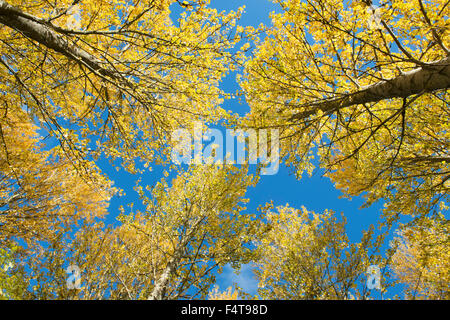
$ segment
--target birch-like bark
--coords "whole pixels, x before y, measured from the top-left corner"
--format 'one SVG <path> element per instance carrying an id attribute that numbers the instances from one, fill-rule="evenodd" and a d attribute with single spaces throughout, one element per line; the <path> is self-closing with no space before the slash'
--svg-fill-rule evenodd
<path id="1" fill-rule="evenodd" d="M 148 300 L 163 300 L 170 280 L 170 277 L 174 272 L 179 264 L 183 254 L 184 250 L 188 244 L 191 239 L 193 234 L 196 230 L 205 217 L 204 215 L 200 215 L 195 221 L 189 231 L 184 234 L 174 253 L 168 263 L 166 267 L 157 281 L 156 280 L 155 286 L 151 294 L 148 298 Z"/>
<path id="2" fill-rule="evenodd" d="M 372 103 L 378 102 L 382 100 L 396 98 L 405 98 L 416 94 L 429 93 L 439 90 L 450 88 L 450 56 L 441 60 L 433 62 L 419 68 L 412 70 L 392 79 L 382 81 L 369 86 L 362 90 L 339 97 L 302 105 L 302 107 L 307 107 L 308 110 L 294 114 L 290 120 L 303 119 L 315 114 L 320 110 L 326 113 L 331 113 L 340 109 L 359 104 Z"/>
<path id="3" fill-rule="evenodd" d="M 66 36 L 55 31 L 54 28 L 43 20 L 23 12 L 19 9 L 9 4 L 5 0 L 0 0 L 0 23 L 13 29 L 21 33 L 25 36 L 52 50 L 62 54 L 70 59 L 83 64 L 95 72 L 103 76 L 122 81 L 126 80 L 117 72 L 108 68 L 104 63 L 88 52 L 81 48 L 71 43 Z"/>
<path id="4" fill-rule="evenodd" d="M 181 243 L 168 263 L 166 267 L 161 275 L 157 281 L 156 280 L 155 286 L 148 300 L 163 300 L 171 275 L 175 271 L 181 256 L 182 250 L 184 247 Z"/>

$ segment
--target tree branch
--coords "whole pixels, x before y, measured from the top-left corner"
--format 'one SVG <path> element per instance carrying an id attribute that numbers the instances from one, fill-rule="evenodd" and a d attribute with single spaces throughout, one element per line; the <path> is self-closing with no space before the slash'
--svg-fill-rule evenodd
<path id="1" fill-rule="evenodd" d="M 289 119 L 292 120 L 304 119 L 315 114 L 320 110 L 326 113 L 331 113 L 347 107 L 359 104 L 378 102 L 382 100 L 396 98 L 404 98 L 416 94 L 433 92 L 437 90 L 446 89 L 450 87 L 450 56 L 443 59 L 430 63 L 425 66 L 406 72 L 399 76 L 388 80 L 384 80 L 369 86 L 362 90 L 339 97 L 322 100 L 306 104 L 294 106 L 297 108 L 308 108 L 309 110 L 297 113 Z"/>
<path id="2" fill-rule="evenodd" d="M 3 0 L 0 0 L 0 23 L 13 29 L 21 33 L 25 36 L 41 44 L 46 47 L 64 55 L 70 59 L 83 64 L 96 73 L 114 80 L 118 80 L 121 82 L 128 82 L 121 74 L 114 70 L 109 69 L 104 63 L 88 52 L 70 42 L 67 37 L 57 33 L 50 23 L 23 12 L 19 9 L 14 7 Z"/>

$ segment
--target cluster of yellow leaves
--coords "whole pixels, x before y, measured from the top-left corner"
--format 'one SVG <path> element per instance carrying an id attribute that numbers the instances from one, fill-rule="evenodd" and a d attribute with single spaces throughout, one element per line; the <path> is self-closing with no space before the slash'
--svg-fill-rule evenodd
<path id="1" fill-rule="evenodd" d="M 450 231 L 448 220 L 441 220 L 439 221 L 427 220 L 423 221 L 417 226 L 406 228 L 400 232 L 399 238 L 397 240 L 399 243 L 391 263 L 395 274 L 406 287 L 406 298 L 411 299 L 450 299 L 450 253 L 449 249 L 450 241 Z"/>
<path id="2" fill-rule="evenodd" d="M 237 300 L 238 296 L 238 292 L 237 291 L 233 291 L 233 289 L 234 288 L 230 287 L 226 290 L 222 292 L 220 292 L 218 287 L 216 287 L 209 293 L 208 300 Z"/>
<path id="3" fill-rule="evenodd" d="M 383 242 L 384 234 L 374 237 L 374 229 L 364 232 L 360 243 L 350 243 L 345 230 L 346 221 L 344 217 L 339 221 L 332 211 L 327 210 L 321 214 L 306 210 L 304 207 L 300 210 L 287 206 L 278 207 L 272 212 L 273 205 L 269 204 L 265 209 L 269 232 L 263 235 L 258 244 L 258 255 L 256 274 L 259 280 L 259 296 L 264 299 L 362 299 L 370 297 L 365 283 L 366 279 L 365 273 L 369 265 L 374 264 L 381 266 L 387 262 L 381 257 L 379 249 Z"/>
<path id="4" fill-rule="evenodd" d="M 49 240 L 56 236 L 61 228 L 83 219 L 91 222 L 95 218 L 104 216 L 107 212 L 107 204 L 114 191 L 111 187 L 111 183 L 98 173 L 96 166 L 92 163 L 87 161 L 83 163 L 83 167 L 90 172 L 90 180 L 84 180 L 64 154 L 57 149 L 47 151 L 42 148 L 37 131 L 37 127 L 32 124 L 27 114 L 19 107 L 1 108 L 0 123 L 0 178 L 0 204 L 1 208 L 0 219 L 0 240 L 4 241 L 18 238 L 28 243 L 38 240 Z"/>
<path id="5" fill-rule="evenodd" d="M 0 248 L 0 300 L 11 300 L 20 299 L 23 291 L 27 285 L 23 274 L 15 272 L 11 272 L 15 264 L 13 252 L 18 249 L 13 246 L 10 248 Z"/>

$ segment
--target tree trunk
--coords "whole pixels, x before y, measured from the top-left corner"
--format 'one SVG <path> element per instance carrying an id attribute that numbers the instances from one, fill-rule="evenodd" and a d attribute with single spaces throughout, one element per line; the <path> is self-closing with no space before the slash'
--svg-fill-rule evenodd
<path id="1" fill-rule="evenodd" d="M 375 84 L 369 86 L 362 90 L 339 97 L 303 105 L 301 106 L 310 109 L 303 112 L 299 112 L 291 117 L 291 120 L 302 119 L 314 114 L 319 110 L 325 113 L 331 113 L 343 108 L 359 104 L 372 103 L 387 99 L 398 98 L 405 98 L 415 94 L 435 92 L 434 91 L 438 90 L 450 88 L 450 56 L 443 59 L 429 64 L 405 73 L 392 79 L 381 81 Z"/>
<path id="2" fill-rule="evenodd" d="M 163 300 L 170 280 L 170 277 L 173 273 L 180 262 L 184 250 L 192 238 L 193 234 L 197 231 L 197 229 L 201 222 L 205 219 L 205 215 L 200 215 L 194 222 L 190 229 L 184 234 L 174 253 L 172 257 L 167 264 L 167 265 L 163 272 L 157 281 L 156 280 L 155 286 L 151 294 L 148 298 L 148 300 Z"/>
<path id="3" fill-rule="evenodd" d="M 110 69 L 98 59 L 86 51 L 71 43 L 66 36 L 55 31 L 54 28 L 43 20 L 22 12 L 20 9 L 14 7 L 3 0 L 0 0 L 0 23 L 13 29 L 21 33 L 25 36 L 52 50 L 62 54 L 70 59 L 83 64 L 93 71 L 110 78 L 125 81 L 125 79 L 118 73 Z"/>

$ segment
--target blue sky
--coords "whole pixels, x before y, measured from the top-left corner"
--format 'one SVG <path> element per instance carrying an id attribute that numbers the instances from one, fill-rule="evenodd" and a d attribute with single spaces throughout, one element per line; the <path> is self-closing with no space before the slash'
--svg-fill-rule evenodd
<path id="1" fill-rule="evenodd" d="M 377 203 L 366 209 L 359 209 L 364 202 L 363 198 L 357 197 L 351 200 L 339 197 L 343 194 L 334 188 L 333 184 L 328 178 L 322 177 L 322 171 L 316 171 L 312 177 L 305 176 L 299 181 L 289 169 L 281 165 L 278 174 L 270 176 L 262 176 L 257 186 L 248 190 L 247 197 L 251 199 L 247 207 L 249 212 L 255 211 L 257 207 L 272 200 L 276 206 L 288 204 L 296 208 L 304 206 L 310 211 L 321 212 L 325 209 L 331 209 L 338 213 L 344 212 L 348 222 L 347 231 L 351 242 L 356 242 L 360 240 L 363 230 L 367 230 L 370 225 L 377 223 L 382 205 L 381 203 Z M 210 5 L 221 11 L 237 10 L 242 5 L 246 6 L 245 12 L 239 24 L 243 26 L 251 25 L 256 27 L 261 23 L 270 25 L 269 13 L 275 10 L 279 7 L 268 0 L 212 0 Z M 126 196 L 121 198 L 116 197 L 111 201 L 110 212 L 107 223 L 116 223 L 115 218 L 118 214 L 118 207 L 132 201 L 139 207 L 137 196 L 133 189 L 137 177 L 127 173 L 122 170 L 118 172 L 105 161 L 101 160 L 99 165 L 109 177 L 115 181 L 115 185 L 125 191 Z M 218 285 L 224 290 L 235 283 L 251 294 L 256 294 L 257 283 L 253 276 L 250 266 L 244 266 L 240 274 L 236 274 L 230 267 L 226 267 L 223 274 L 218 276 Z M 152 171 L 147 173 L 143 176 L 143 184 L 153 185 L 162 177 L 163 167 L 153 166 Z M 229 109 L 242 115 L 249 111 L 248 105 L 239 103 L 236 99 L 224 102 L 224 108 Z M 232 73 L 222 83 L 222 89 L 229 93 L 235 93 L 239 88 L 235 78 L 236 74 Z M 373 298 L 379 298 L 379 293 L 374 293 Z"/>

